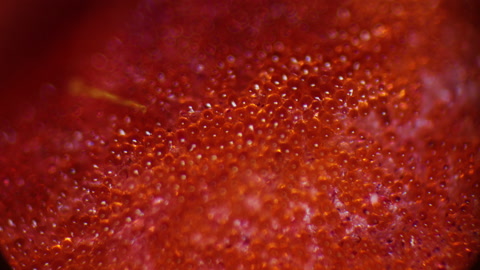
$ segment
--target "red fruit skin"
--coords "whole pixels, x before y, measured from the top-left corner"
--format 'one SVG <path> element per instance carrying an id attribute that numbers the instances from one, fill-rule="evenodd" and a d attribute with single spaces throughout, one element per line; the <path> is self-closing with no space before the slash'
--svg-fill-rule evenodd
<path id="1" fill-rule="evenodd" d="M 3 100 L 0 145 L 0 249 L 14 269 L 248 269 L 468 269 L 479 252 L 479 82 L 478 20 L 460 4 L 433 1 L 388 3 L 373 1 L 275 3 L 267 1 L 220 3 L 194 1 L 153 3 L 145 0 L 123 24 L 121 19 L 132 4 L 120 4 L 110 17 L 117 18 L 117 28 L 104 25 L 103 14 L 110 9 L 87 1 L 84 16 L 61 16 L 54 22 L 65 22 L 65 29 L 53 30 L 48 41 L 32 39 L 39 51 L 12 41 L 17 52 L 2 68 L 9 76 L 0 80 L 7 91 Z M 354 87 L 358 91 L 351 99 L 347 94 Z M 25 54 L 41 60 L 32 63 Z M 313 81 L 320 86 L 308 88 Z M 115 95 L 105 98 L 105 91 Z"/>

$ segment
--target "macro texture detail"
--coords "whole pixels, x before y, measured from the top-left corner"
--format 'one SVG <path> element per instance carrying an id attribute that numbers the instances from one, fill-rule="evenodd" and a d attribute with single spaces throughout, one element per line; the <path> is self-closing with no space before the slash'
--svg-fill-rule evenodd
<path id="1" fill-rule="evenodd" d="M 87 57 L 65 63 L 74 72 L 59 83 L 47 81 L 38 89 L 44 98 L 27 106 L 0 127 L 0 250 L 14 269 L 469 269 L 480 252 L 480 108 L 480 61 L 478 26 L 444 1 L 355 1 L 152 1 L 144 0 L 101 47 Z"/>

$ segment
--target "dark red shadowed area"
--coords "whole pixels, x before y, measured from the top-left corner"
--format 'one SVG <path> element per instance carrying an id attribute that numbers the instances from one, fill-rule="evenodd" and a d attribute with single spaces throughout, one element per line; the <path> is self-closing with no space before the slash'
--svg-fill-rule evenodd
<path id="1" fill-rule="evenodd" d="M 104 43 L 131 13 L 136 6 L 138 0 L 116 1 L 88 1 L 75 0 L 71 1 L 51 0 L 25 0 L 13 1 L 7 0 L 0 3 L 0 86 L 1 90 L 0 109 L 0 119 L 11 118 L 24 108 L 43 99 L 57 99 L 63 92 L 49 93 L 42 92 L 41 86 L 46 82 L 63 85 L 67 79 L 74 75 L 76 63 L 82 59 L 90 57 L 90 54 L 104 44 Z"/>
<path id="2" fill-rule="evenodd" d="M 477 3 L 473 1 L 355 1 L 197 1 L 128 1 L 107 3 L 98 1 L 22 1 L 0 3 L 0 59 L 0 86 L 3 90 L 0 107 L 0 249 L 14 269 L 441 269 L 470 269 L 480 251 L 480 108 L 480 60 Z"/>

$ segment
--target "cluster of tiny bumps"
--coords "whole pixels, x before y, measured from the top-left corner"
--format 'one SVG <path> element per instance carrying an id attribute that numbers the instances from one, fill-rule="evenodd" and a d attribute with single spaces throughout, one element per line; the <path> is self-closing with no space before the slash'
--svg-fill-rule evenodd
<path id="1" fill-rule="evenodd" d="M 413 26 L 427 26 L 426 19 L 415 18 L 426 10 L 394 4 L 364 7 L 354 1 L 347 7 L 324 7 L 334 15 L 323 19 L 309 16 L 314 12 L 286 4 L 284 14 L 266 3 L 261 4 L 272 9 L 261 12 L 240 8 L 245 14 L 231 14 L 225 25 L 239 28 L 230 35 L 221 28 L 195 36 L 196 31 L 224 13 L 219 6 L 216 15 L 204 15 L 200 4 L 190 4 L 189 10 L 198 10 L 200 15 L 176 15 L 193 17 L 191 25 L 174 18 L 147 19 L 153 7 L 146 5 L 124 36 L 113 40 L 105 53 L 92 58 L 93 71 L 83 73 L 89 84 L 120 89 L 117 94 L 145 105 L 146 112 L 87 97 L 67 96 L 60 109 L 62 116 L 36 114 L 31 137 L 20 135 L 9 149 L 22 146 L 22 151 L 10 151 L 10 168 L 3 173 L 0 209 L 5 218 L 0 223 L 2 250 L 15 268 L 48 269 L 95 267 L 101 269 L 455 269 L 468 266 L 479 250 L 479 143 L 471 127 L 471 118 L 452 119 L 462 113 L 460 98 L 452 103 L 434 95 L 428 85 L 443 83 L 439 75 L 428 76 L 416 71 L 424 64 L 427 70 L 438 63 L 433 57 L 414 58 L 431 50 L 427 41 L 416 40 L 417 45 L 391 46 Z M 376 7 L 389 12 L 382 23 L 352 22 L 356 11 L 367 13 Z M 258 14 L 272 17 L 276 25 L 254 25 Z M 156 7 L 166 13 L 179 10 L 184 4 Z M 210 48 L 215 36 L 228 48 Z M 279 34 L 291 24 L 298 28 L 296 33 Z M 239 17 L 255 26 L 236 26 Z M 316 36 L 305 25 L 320 27 Z M 20 122 L 26 126 L 34 121 L 28 116 Z M 188 64 L 167 68 L 186 59 Z M 86 107 L 102 108 L 91 113 Z M 160 32 L 159 37 L 152 35 L 153 28 Z M 15 191 L 17 198 L 5 196 Z M 207 19 L 194 21 L 203 14 Z"/>

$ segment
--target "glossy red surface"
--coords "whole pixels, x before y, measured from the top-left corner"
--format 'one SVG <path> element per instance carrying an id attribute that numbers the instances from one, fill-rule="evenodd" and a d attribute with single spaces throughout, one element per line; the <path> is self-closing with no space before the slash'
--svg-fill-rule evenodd
<path id="1" fill-rule="evenodd" d="M 0 249 L 14 269 L 434 269 L 468 269 L 479 252 L 480 126 L 478 115 L 480 62 L 476 19 L 461 6 L 437 1 L 371 1 L 328 1 L 244 1 L 219 3 L 212 1 L 142 1 L 128 19 L 106 37 L 105 46 L 69 59 L 44 64 L 52 70 L 66 71 L 44 79 L 36 98 L 2 121 L 0 141 Z M 91 17 L 94 22 L 102 23 L 100 17 Z M 77 40 L 74 33 L 67 43 Z"/>

